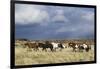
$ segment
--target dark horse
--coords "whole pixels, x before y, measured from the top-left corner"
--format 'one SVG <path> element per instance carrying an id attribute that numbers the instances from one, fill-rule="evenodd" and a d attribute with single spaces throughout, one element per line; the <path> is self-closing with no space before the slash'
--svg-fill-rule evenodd
<path id="1" fill-rule="evenodd" d="M 58 46 L 60 49 L 60 51 L 63 51 L 61 50 L 65 48 L 63 46 L 62 43 L 59 43 Z"/>
<path id="2" fill-rule="evenodd" d="M 85 44 L 81 45 L 78 46 L 80 47 L 78 47 L 80 52 L 82 52 L 84 49 L 87 53 L 91 48 L 89 45 Z"/>
<path id="3" fill-rule="evenodd" d="M 49 41 L 44 42 L 46 43 L 38 43 L 38 47 L 42 48 L 43 52 L 44 50 L 47 51 L 47 50 L 45 49 L 50 48 L 51 51 L 53 51 L 53 46 L 50 42 L 49 44 Z"/>

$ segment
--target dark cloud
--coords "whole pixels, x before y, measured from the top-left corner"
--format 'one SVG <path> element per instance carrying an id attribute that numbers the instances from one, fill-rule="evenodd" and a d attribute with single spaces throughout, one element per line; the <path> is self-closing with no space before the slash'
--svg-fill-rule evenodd
<path id="1" fill-rule="evenodd" d="M 45 6 L 39 7 L 41 6 L 34 6 L 36 7 L 31 6 L 27 7 L 28 9 L 28 10 L 25 8 L 26 5 L 23 5 L 20 10 L 19 8 L 18 10 L 18 5 L 16 5 L 17 7 L 15 7 L 16 11 L 16 15 L 19 14 L 21 15 L 22 14 L 22 10 L 21 13 L 19 11 L 24 9 L 25 12 L 26 13 L 30 12 L 28 11 L 34 11 L 32 12 L 30 13 L 28 17 L 28 14 L 27 15 L 23 15 L 19 17 L 19 16 L 15 18 L 15 37 L 18 38 L 37 39 L 81 39 L 79 38 L 84 39 L 93 39 L 94 37 L 94 9 L 92 8 L 83 8 L 67 7 L 63 7 L 55 6 L 57 7 L 51 6 Z M 35 12 L 37 14 L 31 14 Z M 25 20 L 25 19 L 27 19 L 26 23 Z M 32 10 L 33 7 L 34 10 Z M 23 6 L 24 6 L 24 7 L 23 9 Z M 27 11 L 25 11 L 26 9 Z M 41 12 L 41 16 L 40 14 Z M 29 8 L 30 7 L 32 8 Z"/>

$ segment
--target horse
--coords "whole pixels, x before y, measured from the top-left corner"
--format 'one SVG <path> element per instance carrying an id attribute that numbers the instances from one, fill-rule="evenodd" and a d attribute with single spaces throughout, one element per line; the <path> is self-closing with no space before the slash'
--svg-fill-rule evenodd
<path id="1" fill-rule="evenodd" d="M 66 47 L 61 43 L 55 43 L 53 42 L 51 43 L 53 46 L 54 51 L 56 51 L 56 49 L 60 48 L 60 51 Z"/>
<path id="2" fill-rule="evenodd" d="M 43 50 L 48 51 L 45 49 L 49 48 L 53 53 L 53 46 L 50 42 L 49 44 L 49 41 L 44 42 L 46 43 L 38 43 L 38 47 L 42 48 L 42 51 L 45 51 Z"/>
<path id="3" fill-rule="evenodd" d="M 40 49 L 37 48 L 39 48 L 37 43 L 34 43 L 29 42 L 25 43 L 25 46 L 28 47 L 28 50 L 32 49 L 36 51 Z"/>
<path id="4" fill-rule="evenodd" d="M 87 53 L 91 48 L 90 46 L 86 44 L 82 44 L 81 46 L 80 44 L 78 48 L 80 49 L 78 50 L 82 52 L 84 49 Z"/>
<path id="5" fill-rule="evenodd" d="M 76 52 L 78 48 L 78 45 L 76 43 L 70 42 L 68 45 L 68 47 L 73 48 L 73 51 Z"/>
<path id="6" fill-rule="evenodd" d="M 76 51 L 83 52 L 85 50 L 87 52 L 92 48 L 88 45 L 84 43 L 83 44 L 79 44 L 79 45 L 76 43 L 69 43 L 69 47 L 73 48 L 73 51 L 76 52 Z"/>

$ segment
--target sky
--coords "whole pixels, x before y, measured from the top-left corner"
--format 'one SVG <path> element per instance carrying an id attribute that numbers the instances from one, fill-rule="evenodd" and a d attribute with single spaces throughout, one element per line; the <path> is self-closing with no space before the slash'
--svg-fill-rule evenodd
<path id="1" fill-rule="evenodd" d="M 38 5 L 22 4 L 15 4 L 15 38 L 23 38 L 35 40 L 53 39 L 94 39 L 94 8 L 90 8 L 76 7 L 72 7 L 56 6 Z"/>

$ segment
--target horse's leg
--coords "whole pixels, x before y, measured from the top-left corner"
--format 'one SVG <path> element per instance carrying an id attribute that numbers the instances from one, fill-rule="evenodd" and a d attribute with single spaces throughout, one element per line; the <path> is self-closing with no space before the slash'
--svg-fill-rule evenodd
<path id="1" fill-rule="evenodd" d="M 45 48 L 45 52 L 47 52 L 47 48 Z"/>
<path id="2" fill-rule="evenodd" d="M 56 52 L 56 49 L 58 48 L 55 48 L 52 50 Z"/>
<path id="3" fill-rule="evenodd" d="M 55 48 L 54 50 L 56 53 L 57 48 Z"/>
<path id="4" fill-rule="evenodd" d="M 77 52 L 77 49 L 75 47 L 74 52 Z"/>
<path id="5" fill-rule="evenodd" d="M 81 47 L 78 48 L 80 53 L 81 51 L 82 53 L 82 48 Z"/>
<path id="6" fill-rule="evenodd" d="M 50 48 L 53 53 L 54 49 L 52 48 Z"/>
<path id="7" fill-rule="evenodd" d="M 80 53 L 81 51 L 80 47 L 79 49 L 78 47 L 79 51 Z"/>
<path id="8" fill-rule="evenodd" d="M 38 49 L 40 48 L 36 48 L 36 51 L 40 50 Z"/>
<path id="9" fill-rule="evenodd" d="M 47 51 L 46 48 L 44 48 L 41 50 L 46 52 Z"/>
<path id="10" fill-rule="evenodd" d="M 75 52 L 75 48 L 73 48 L 73 52 Z"/>
<path id="11" fill-rule="evenodd" d="M 84 49 L 86 50 L 87 53 L 89 50 L 89 48 Z"/>
<path id="12" fill-rule="evenodd" d="M 44 48 L 42 48 L 42 51 L 44 51 Z"/>
<path id="13" fill-rule="evenodd" d="M 35 48 L 32 49 L 35 51 Z"/>
<path id="14" fill-rule="evenodd" d="M 74 48 L 73 47 L 73 52 L 78 52 L 76 50 L 78 49 Z"/>
<path id="15" fill-rule="evenodd" d="M 34 48 L 35 51 L 37 51 L 37 48 Z"/>
<path id="16" fill-rule="evenodd" d="M 33 48 L 36 50 L 34 51 L 38 51 L 39 50 L 38 47 Z"/>

